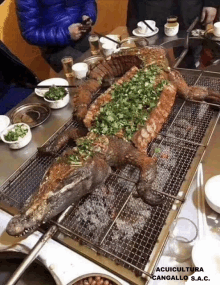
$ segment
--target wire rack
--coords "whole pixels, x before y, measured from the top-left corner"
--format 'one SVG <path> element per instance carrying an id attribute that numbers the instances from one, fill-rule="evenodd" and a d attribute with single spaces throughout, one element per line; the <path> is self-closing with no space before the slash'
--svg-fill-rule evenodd
<path id="1" fill-rule="evenodd" d="M 152 275 L 144 270 L 173 205 L 175 199 L 184 200 L 177 197 L 178 193 L 196 155 L 199 147 L 205 148 L 204 139 L 211 122 L 218 117 L 219 111 L 205 103 L 189 102 L 178 99 L 169 118 L 157 138 L 148 147 L 148 154 L 157 158 L 158 175 L 153 185 L 153 190 L 164 197 L 164 202 L 162 206 L 152 207 L 143 203 L 140 198 L 135 198 L 135 185 L 139 178 L 139 170 L 129 165 L 111 174 L 104 185 L 98 188 L 89 197 L 84 197 L 65 220 L 58 225 L 61 232 L 95 250 L 100 254 L 116 262 L 139 276 L 143 274 Z M 36 153 L 33 157 L 22 166 L 2 187 L 0 192 L 2 201 L 20 210 L 27 199 L 38 187 L 45 171 L 52 162 L 53 158 L 40 156 Z M 186 70 L 180 70 L 189 85 L 201 85 L 211 87 L 216 90 L 220 90 L 220 79 L 203 76 L 198 72 L 190 73 Z M 78 124 L 71 119 L 60 132 L 74 125 Z M 52 139 L 56 138 L 57 134 Z"/>

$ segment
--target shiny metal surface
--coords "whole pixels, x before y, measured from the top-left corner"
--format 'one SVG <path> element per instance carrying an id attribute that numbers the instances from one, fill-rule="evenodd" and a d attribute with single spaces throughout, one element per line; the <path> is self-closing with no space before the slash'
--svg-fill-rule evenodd
<path id="1" fill-rule="evenodd" d="M 73 109 L 70 103 L 65 107 L 57 110 L 52 110 L 51 115 L 44 123 L 38 126 L 32 130 L 32 139 L 30 143 L 25 147 L 21 149 L 17 150 L 13 150 L 9 149 L 8 145 L 4 144 L 1 140 L 0 143 L 0 186 L 21 166 L 24 162 L 34 155 L 37 150 L 37 147 L 41 146 L 55 133 L 71 118 Z M 29 97 L 24 100 L 16 107 L 29 103 L 44 103 L 44 100 L 33 93 Z M 9 116 L 15 110 L 13 109 L 5 115 Z"/>
<path id="2" fill-rule="evenodd" d="M 166 41 L 160 45 L 167 49 L 171 48 L 180 47 L 180 46 L 184 47 L 185 42 L 185 38 L 179 38 L 175 39 L 169 39 L 171 40 Z M 198 45 L 203 44 L 201 43 L 205 40 L 201 38 L 196 38 L 190 37 L 189 40 L 188 45 L 193 47 Z"/>
<path id="3" fill-rule="evenodd" d="M 30 126 L 30 128 L 36 127 L 37 126 L 43 123 L 47 120 L 51 113 L 51 109 L 45 104 L 37 103 L 29 103 L 20 106 L 15 109 L 10 115 L 11 123 L 15 124 L 16 123 L 25 123 Z"/>
<path id="4" fill-rule="evenodd" d="M 58 229 L 56 225 L 52 225 L 46 233 L 42 235 L 42 236 L 27 256 L 15 271 L 5 285 L 12 285 L 17 284 L 18 281 L 21 277 L 25 271 L 32 263 L 37 257 L 38 256 L 40 251 L 45 244 L 52 238 L 57 231 Z M 58 223 L 60 222 L 72 211 L 73 207 L 71 206 L 69 206 L 59 217 L 57 221 Z"/>
<path id="5" fill-rule="evenodd" d="M 81 282 L 85 282 L 88 281 L 89 277 L 92 277 L 94 281 L 95 279 L 95 277 L 99 277 L 106 281 L 109 281 L 109 283 L 105 283 L 104 281 L 104 284 L 121 285 L 122 284 L 115 279 L 108 275 L 104 274 L 96 274 L 90 273 L 92 274 L 86 274 L 77 278 L 66 285 L 78 285 L 82 283 L 82 284 L 86 284 Z M 88 283 L 91 284 L 93 283 Z M 102 284 L 101 282 L 100 284 Z"/>
<path id="6" fill-rule="evenodd" d="M 18 282 L 17 285 L 43 285 L 41 284 L 50 285 L 60 285 L 55 281 L 50 273 L 50 271 L 37 260 L 33 263 Z M 19 252 L 14 251 L 10 251 L 6 251 L 0 252 L 0 284 L 6 284 L 6 282 L 22 261 L 25 257 L 26 255 Z"/>
<path id="7" fill-rule="evenodd" d="M 100 62 L 104 60 L 104 57 L 100 55 L 95 55 L 97 56 L 92 56 L 87 58 L 82 62 L 84 62 L 88 64 L 90 69 L 91 69 Z"/>
<path id="8" fill-rule="evenodd" d="M 149 45 L 149 41 L 145 38 L 141 38 L 133 36 L 131 37 L 125 38 L 125 39 L 121 41 L 121 48 L 126 48 L 124 47 L 128 48 L 139 47 L 144 47 Z"/>

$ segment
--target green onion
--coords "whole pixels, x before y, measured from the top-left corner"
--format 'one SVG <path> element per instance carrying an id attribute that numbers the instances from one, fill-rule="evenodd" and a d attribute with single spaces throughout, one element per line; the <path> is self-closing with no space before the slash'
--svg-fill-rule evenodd
<path id="1" fill-rule="evenodd" d="M 48 89 L 50 90 L 45 93 L 44 97 L 49 100 L 56 101 L 64 98 L 67 94 L 67 92 L 65 88 L 63 87 L 51 87 Z"/>
<path id="2" fill-rule="evenodd" d="M 16 125 L 14 129 L 14 130 L 9 131 L 4 137 L 6 141 L 17 141 L 19 138 L 20 137 L 22 138 L 27 134 L 28 130 L 24 125 Z"/>

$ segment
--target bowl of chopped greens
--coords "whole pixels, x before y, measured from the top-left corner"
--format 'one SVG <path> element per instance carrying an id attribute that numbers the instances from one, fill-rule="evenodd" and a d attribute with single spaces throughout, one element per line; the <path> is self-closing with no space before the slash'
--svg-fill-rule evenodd
<path id="1" fill-rule="evenodd" d="M 44 100 L 46 101 L 50 108 L 54 109 L 58 109 L 62 108 L 68 104 L 70 98 L 69 93 L 67 89 L 63 87 L 59 87 L 53 86 L 49 88 L 49 92 L 48 90 L 44 95 Z"/>
<path id="2" fill-rule="evenodd" d="M 39 88 L 35 88 L 35 94 L 40 97 L 44 97 L 45 94 L 48 90 L 49 92 L 49 87 L 42 88 L 42 86 L 68 86 L 69 84 L 67 80 L 63 78 L 50 78 L 40 82 L 37 86 L 39 86 Z"/>
<path id="3" fill-rule="evenodd" d="M 11 125 L 4 130 L 1 135 L 1 138 L 3 142 L 8 144 L 11 149 L 19 149 L 27 145 L 31 140 L 32 136 L 30 128 L 27 124 L 23 123 L 19 123 Z"/>

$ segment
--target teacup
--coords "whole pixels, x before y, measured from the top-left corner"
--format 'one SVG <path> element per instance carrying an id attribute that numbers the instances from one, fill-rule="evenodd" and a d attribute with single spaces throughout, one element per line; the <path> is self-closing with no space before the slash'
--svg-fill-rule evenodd
<path id="1" fill-rule="evenodd" d="M 164 32 L 166 36 L 173 36 L 177 35 L 177 34 L 179 31 L 179 23 L 175 23 L 177 24 L 174 26 L 170 26 L 169 23 L 166 23 L 164 26 Z"/>
<path id="2" fill-rule="evenodd" d="M 72 66 L 72 70 L 74 71 L 76 78 L 81 79 L 85 78 L 87 74 L 88 70 L 88 64 L 84 63 L 80 62 L 82 63 L 77 63 Z"/>
<path id="3" fill-rule="evenodd" d="M 117 48 L 117 44 L 114 44 L 113 42 L 111 43 L 106 43 L 102 45 L 102 47 L 103 53 L 106 57 L 111 55 L 116 49 Z"/>
<path id="4" fill-rule="evenodd" d="M 215 24 L 214 22 L 214 31 L 213 32 L 216 37 L 220 37 L 220 22 L 216 22 Z"/>
<path id="5" fill-rule="evenodd" d="M 154 31 L 156 27 L 156 22 L 152 20 L 144 20 L 144 22 L 142 21 L 138 22 L 137 27 L 139 33 L 141 34 L 145 34 L 151 32 L 153 31 L 149 28 L 148 27 L 145 23 L 147 23 Z"/>
<path id="6" fill-rule="evenodd" d="M 104 44 L 113 43 L 114 43 L 114 42 L 104 37 L 101 37 L 99 41 L 102 47 Z M 110 34 L 108 35 L 107 36 L 107 37 L 114 40 L 118 42 L 120 42 L 120 36 L 118 35 L 114 35 Z M 117 45 L 116 42 L 115 44 Z"/>

